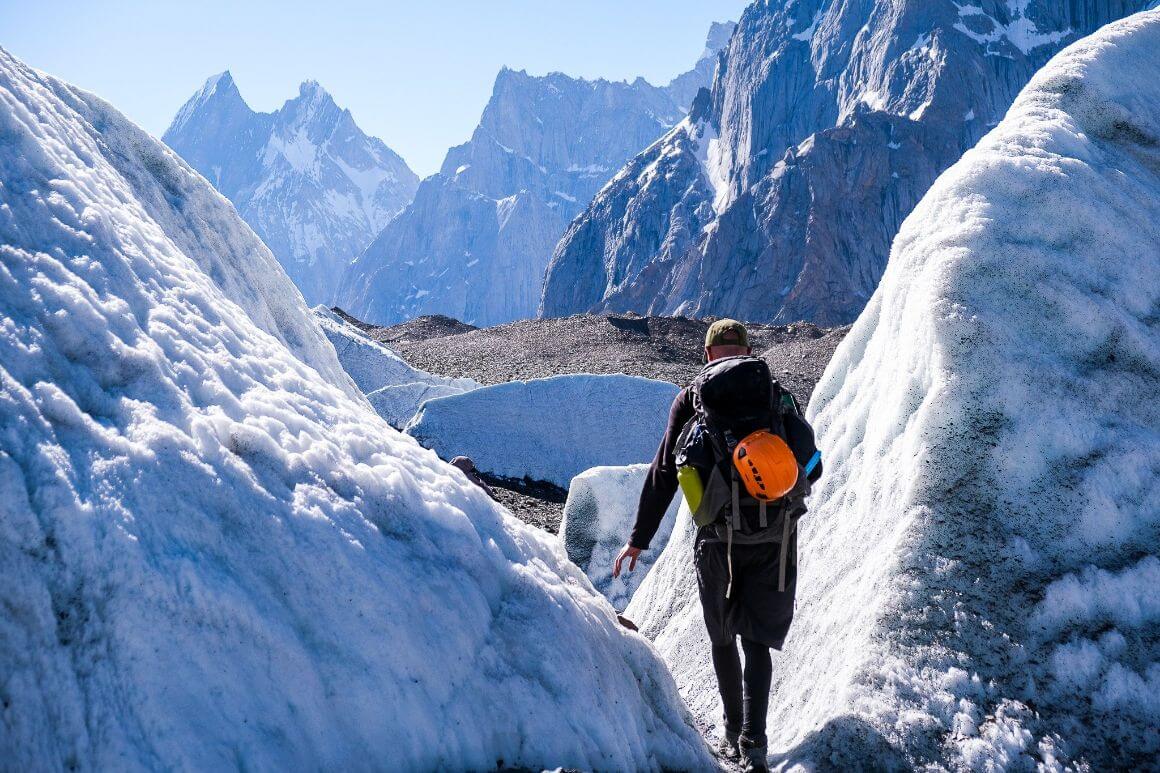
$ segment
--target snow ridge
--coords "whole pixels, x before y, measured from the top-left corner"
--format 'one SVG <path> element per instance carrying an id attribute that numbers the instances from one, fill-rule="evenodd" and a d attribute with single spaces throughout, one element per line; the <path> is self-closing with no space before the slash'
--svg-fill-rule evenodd
<path id="1" fill-rule="evenodd" d="M 1160 12 L 1152 11 L 1115 23 L 1064 50 L 1033 78 L 1000 125 L 937 181 L 898 233 L 883 281 L 831 362 L 809 405 L 828 467 L 801 527 L 797 619 L 776 665 L 769 723 L 771 763 L 858 768 L 868 759 L 885 768 L 1013 769 L 1134 769 L 1151 767 L 1160 749 L 1155 729 L 1160 685 L 1160 608 L 1156 603 L 1160 518 L 1160 248 Z M 715 721 L 717 710 L 688 561 L 692 533 L 678 524 L 667 548 L 627 610 L 664 653 L 690 706 L 704 720 Z"/>
<path id="2" fill-rule="evenodd" d="M 296 292 L 279 304 L 263 293 L 290 288 L 286 277 L 217 193 L 166 149 L 102 102 L 27 68 L 0 49 L 0 391 L 0 578 L 5 612 L 0 617 L 0 760 L 13 769 L 491 769 L 496 768 L 703 769 L 713 762 L 680 704 L 672 680 L 644 640 L 619 628 L 610 608 L 550 538 L 515 521 L 460 475 L 374 416 L 347 379 L 331 384 L 286 347 L 326 368 L 337 363 Z M 196 250 L 223 250 L 215 263 Z"/>

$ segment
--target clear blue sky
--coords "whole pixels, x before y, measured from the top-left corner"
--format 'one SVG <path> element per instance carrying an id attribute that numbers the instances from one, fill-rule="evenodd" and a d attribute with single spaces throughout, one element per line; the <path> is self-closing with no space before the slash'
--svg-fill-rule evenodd
<path id="1" fill-rule="evenodd" d="M 107 0 L 0 0 L 0 44 L 29 64 L 98 94 L 159 137 L 177 110 L 208 76 L 229 68 L 251 108 L 268 112 L 297 93 L 297 84 L 306 79 L 318 80 L 367 132 L 380 137 L 404 157 L 421 177 L 436 171 L 447 148 L 469 139 L 502 64 L 538 75 L 555 70 L 578 76 L 624 80 L 641 76 L 660 85 L 691 66 L 701 52 L 710 22 L 738 18 L 747 0 L 518 0 L 422 2 L 353 0 L 301 1 L 198 0 L 191 2 Z"/>

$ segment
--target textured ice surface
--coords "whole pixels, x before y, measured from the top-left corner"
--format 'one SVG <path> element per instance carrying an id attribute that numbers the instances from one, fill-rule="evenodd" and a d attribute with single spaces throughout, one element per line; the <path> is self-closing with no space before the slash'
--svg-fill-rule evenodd
<path id="1" fill-rule="evenodd" d="M 409 433 L 444 458 L 469 455 L 481 470 L 502 476 L 547 481 L 566 488 L 573 477 L 592 467 L 641 463 L 652 459 L 666 425 L 669 408 L 679 389 L 671 383 L 629 376 L 576 374 L 487 386 L 467 393 L 427 401 L 408 429 Z"/>
<path id="2" fill-rule="evenodd" d="M 560 536 L 570 559 L 584 570 L 595 587 L 603 593 L 617 609 L 624 609 L 664 547 L 672 530 L 681 498 L 678 494 L 647 551 L 639 558 L 635 571 L 612 578 L 612 564 L 620 549 L 627 543 L 635 519 L 638 501 L 650 465 L 640 464 L 618 467 L 608 466 L 589 469 L 572 479 L 560 527 Z"/>
<path id="3" fill-rule="evenodd" d="M 376 417 L 353 387 L 284 274 L 221 198 L 169 151 L 98 100 L 26 68 L 0 49 L 0 601 L 0 766 L 15 769 L 388 769 L 697 769 L 713 765 L 663 665 L 639 636 L 625 632 L 553 538 L 516 522 L 448 466 Z M 334 384 L 292 353 L 283 342 L 332 376 Z"/>
<path id="4" fill-rule="evenodd" d="M 319 306 L 313 309 L 316 320 L 334 347 L 342 366 L 364 393 L 376 411 L 394 427 L 402 428 L 409 422 L 424 401 L 431 398 L 457 394 L 479 387 L 479 383 L 469 378 L 450 378 L 428 373 L 413 367 L 387 347 L 368 337 L 359 329 L 325 307 Z"/>
<path id="5" fill-rule="evenodd" d="M 1026 768 L 1089 764 L 1095 769 L 1148 767 L 1160 751 L 1156 727 L 1160 681 L 1160 607 L 1156 602 L 1160 522 L 1160 136 L 1160 11 L 1117 22 L 1062 52 L 1033 79 L 1001 124 L 938 181 L 902 228 L 882 284 L 827 369 L 810 405 L 827 469 L 802 527 L 797 622 L 776 664 L 769 725 L 771 761 L 845 766 L 934 764 L 954 768 Z M 665 655 L 694 712 L 715 721 L 718 711 L 690 568 L 691 531 L 678 529 L 627 610 Z"/>

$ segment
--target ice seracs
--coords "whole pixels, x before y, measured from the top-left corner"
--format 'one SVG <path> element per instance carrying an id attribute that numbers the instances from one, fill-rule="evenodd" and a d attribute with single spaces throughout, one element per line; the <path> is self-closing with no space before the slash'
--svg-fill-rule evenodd
<path id="1" fill-rule="evenodd" d="M 200 91 L 181 108 L 162 139 L 233 202 L 242 216 L 268 245 L 310 304 L 333 303 L 343 268 L 367 246 L 377 233 L 411 201 L 419 180 L 400 157 L 380 140 L 362 133 L 348 110 L 340 109 L 319 82 L 307 81 L 300 86 L 299 94 L 272 113 L 255 112 L 245 103 L 229 71 L 210 77 Z"/>
<path id="2" fill-rule="evenodd" d="M 827 470 L 801 524 L 799 592 L 795 625 L 776 663 L 769 726 L 771 762 L 783 764 L 967 769 L 1132 769 L 1151 766 L 1160 750 L 1156 729 L 1160 608 L 1155 602 L 1160 521 L 1160 248 L 1160 12 L 1150 11 L 1110 25 L 1059 54 L 1034 77 L 997 128 L 938 179 L 897 235 L 882 283 L 832 360 L 809 405 Z M 692 709 L 710 722 L 718 713 L 688 557 L 692 534 L 679 526 L 627 611 L 666 657 Z"/>
<path id="3" fill-rule="evenodd" d="M 414 368 L 387 347 L 376 341 L 332 310 L 320 306 L 313 309 L 314 316 L 337 353 L 339 362 L 378 413 L 395 428 L 402 429 L 414 416 L 423 402 L 428 399 L 462 393 L 480 387 L 480 383 L 468 378 L 451 378 L 436 375 Z"/>
<path id="4" fill-rule="evenodd" d="M 519 524 L 445 464 L 376 417 L 338 366 L 334 352 L 276 262 L 223 198 L 169 150 L 96 98 L 27 68 L 0 49 L 0 563 L 0 759 L 12 769 L 519 769 L 704 769 L 714 764 L 662 664 L 644 640 L 623 630 L 553 538 Z"/>
<path id="5" fill-rule="evenodd" d="M 624 466 L 602 466 L 589 469 L 571 479 L 559 531 L 561 540 L 570 559 L 585 572 L 594 585 L 618 610 L 623 610 L 648 573 L 671 533 L 681 501 L 679 495 L 674 501 L 652 542 L 653 548 L 639 556 L 635 570 L 626 570 L 617 578 L 612 577 L 614 560 L 631 532 L 641 491 L 649 469 L 648 463 Z"/>

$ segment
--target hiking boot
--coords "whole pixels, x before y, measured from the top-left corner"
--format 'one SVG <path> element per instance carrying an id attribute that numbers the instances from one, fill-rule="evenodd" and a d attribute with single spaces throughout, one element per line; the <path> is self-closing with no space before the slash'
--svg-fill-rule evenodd
<path id="1" fill-rule="evenodd" d="M 741 755 L 739 744 L 739 733 L 726 730 L 719 741 L 716 747 L 716 751 L 719 757 L 735 762 L 740 759 Z"/>
<path id="2" fill-rule="evenodd" d="M 755 746 L 750 746 L 743 744 L 741 745 L 742 759 L 742 770 L 746 773 L 769 773 L 769 769 L 767 761 L 767 745 Z"/>

